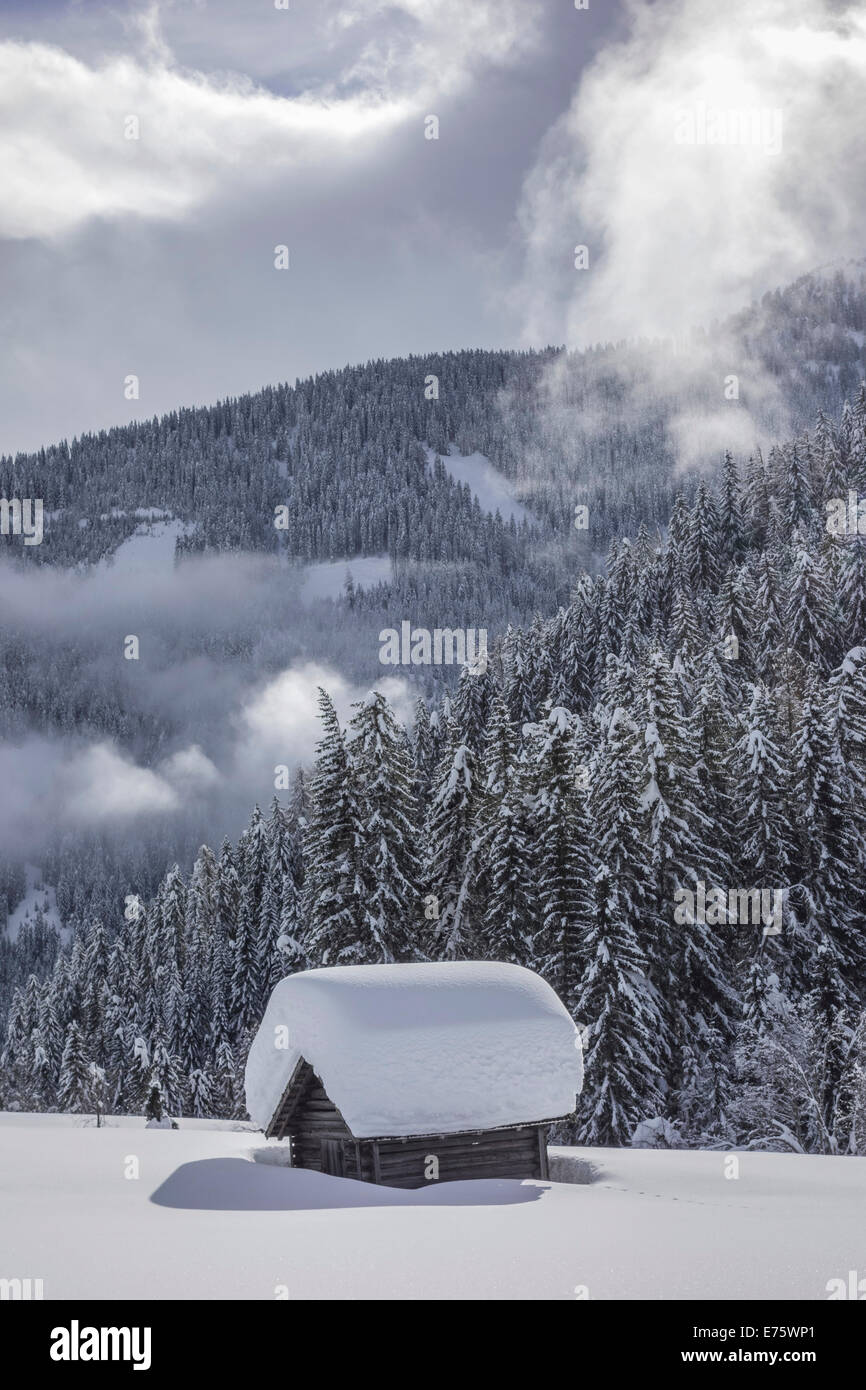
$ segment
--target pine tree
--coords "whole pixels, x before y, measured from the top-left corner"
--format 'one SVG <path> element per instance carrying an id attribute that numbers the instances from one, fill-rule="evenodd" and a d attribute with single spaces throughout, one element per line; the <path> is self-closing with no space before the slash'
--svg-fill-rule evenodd
<path id="1" fill-rule="evenodd" d="M 313 965 L 329 965 L 353 960 L 352 951 L 363 935 L 363 907 L 360 859 L 362 813 L 354 764 L 350 759 L 333 703 L 324 691 L 319 691 L 319 706 L 324 735 L 318 745 L 316 766 L 310 789 L 311 809 L 304 837 L 305 875 L 304 887 L 305 951 Z"/>
<path id="2" fill-rule="evenodd" d="M 808 942 L 825 951 L 825 966 L 832 958 L 838 978 L 831 992 L 850 999 L 851 984 L 864 962 L 864 926 L 857 875 L 865 852 L 860 815 L 854 813 L 851 782 L 839 765 L 828 698 L 810 671 L 792 746 L 791 811 L 799 833 L 795 860 L 797 883 L 796 905 L 802 932 Z"/>
<path id="3" fill-rule="evenodd" d="M 236 932 L 232 951 L 229 996 L 229 1017 L 232 1036 L 236 1039 L 249 1028 L 260 1021 L 262 990 L 258 922 L 254 919 L 253 894 L 245 879 L 241 888 L 241 899 Z"/>
<path id="4" fill-rule="evenodd" d="M 680 1117 L 688 1124 L 699 1123 L 701 1077 L 711 1068 L 715 1085 L 721 1085 L 730 1038 L 735 1001 L 726 973 L 716 930 L 705 922 L 676 923 L 674 910 L 681 890 L 694 891 L 701 880 L 711 884 L 724 883 L 724 859 L 713 840 L 711 823 L 701 808 L 701 790 L 690 753 L 686 727 L 671 670 L 662 653 L 653 652 L 643 673 L 639 707 L 643 737 L 642 810 L 654 891 L 653 911 L 661 928 L 655 940 L 646 944 L 651 978 L 665 1001 L 672 1056 L 671 1089 Z"/>
<path id="5" fill-rule="evenodd" d="M 188 1084 L 189 1106 L 191 1114 L 198 1118 L 210 1118 L 214 1113 L 214 1107 L 213 1086 L 209 1072 L 205 1069 L 194 1068 L 190 1073 Z"/>
<path id="6" fill-rule="evenodd" d="M 461 671 L 457 692 L 452 709 L 452 716 L 460 732 L 461 740 L 476 756 L 481 749 L 491 701 L 492 677 L 489 669 L 474 671 L 467 664 Z"/>
<path id="7" fill-rule="evenodd" d="M 340 960 L 395 961 L 417 959 L 420 951 L 413 937 L 413 925 L 419 922 L 420 906 L 412 771 L 406 741 L 383 694 L 373 692 L 355 706 L 350 753 L 358 790 L 358 821 L 355 828 L 356 860 L 361 916 L 359 937 L 341 944 Z"/>
<path id="8" fill-rule="evenodd" d="M 452 720 L 453 743 L 446 751 L 436 777 L 424 830 L 424 839 L 427 849 L 421 874 L 426 904 L 436 907 L 427 936 L 426 951 L 434 958 L 471 959 L 477 952 L 470 920 L 470 899 L 473 883 L 472 833 L 476 798 L 476 758 L 471 746 L 463 741 L 463 730 Z"/>
<path id="9" fill-rule="evenodd" d="M 821 672 L 828 668 L 830 651 L 830 597 L 825 571 L 820 559 L 807 549 L 802 549 L 795 562 L 787 607 L 786 620 L 790 643 L 805 662 L 813 664 Z"/>
<path id="10" fill-rule="evenodd" d="M 582 807 L 582 794 L 576 785 L 575 722 L 567 710 L 553 708 L 540 728 L 533 752 L 533 820 L 536 850 L 536 877 L 540 924 L 532 952 L 540 970 L 553 984 L 567 1008 L 573 1007 L 581 968 L 580 943 L 587 919 L 588 831 Z"/>
<path id="11" fill-rule="evenodd" d="M 720 532 L 718 512 L 712 493 L 705 483 L 700 482 L 690 520 L 686 550 L 686 568 L 692 590 L 697 594 L 703 589 L 715 592 L 719 579 Z"/>
<path id="12" fill-rule="evenodd" d="M 527 817 L 525 768 L 518 760 L 515 734 L 504 698 L 498 697 L 494 704 L 485 744 L 482 797 L 479 802 L 475 840 L 475 859 L 482 871 L 479 887 L 479 896 L 484 958 L 525 965 L 531 958 L 535 913 L 529 899 L 529 850 L 526 831 Z"/>
<path id="13" fill-rule="evenodd" d="M 743 511 L 742 491 L 737 466 L 730 451 L 726 451 L 723 464 L 719 518 L 721 539 L 730 561 L 737 563 L 745 553 L 745 533 Z"/>
<path id="14" fill-rule="evenodd" d="M 233 1050 L 228 1041 L 224 1040 L 217 1048 L 213 1093 L 215 1112 L 219 1117 L 231 1119 L 240 1118 L 243 1110 L 241 1079 L 237 1067 Z"/>
<path id="15" fill-rule="evenodd" d="M 639 941 L 652 909 L 652 894 L 638 827 L 636 730 L 620 707 L 606 723 L 605 740 L 596 763 L 590 798 L 594 850 L 589 921 L 581 951 L 583 971 L 574 1005 L 576 1019 L 584 1025 L 585 1081 L 577 1112 L 576 1140 L 588 1144 L 627 1144 L 639 1120 L 660 1110 L 662 1078 L 659 1064 L 664 1055 L 663 1025 L 656 992 L 648 977 L 648 961 Z"/>
<path id="16" fill-rule="evenodd" d="M 90 1061 L 85 1051 L 83 1035 L 78 1023 L 73 1021 L 68 1026 L 61 1065 L 58 1093 L 58 1101 L 62 1111 L 83 1113 L 90 1109 L 91 1095 L 91 1080 L 89 1068 Z"/>
<path id="17" fill-rule="evenodd" d="M 428 707 L 426 701 L 420 698 L 416 701 L 413 746 L 413 756 L 416 787 L 420 805 L 425 805 L 436 766 L 434 743 Z"/>
<path id="18" fill-rule="evenodd" d="M 866 640 L 866 541 L 859 537 L 844 548 L 841 588 L 839 596 L 839 611 L 844 628 L 842 645 L 847 650 L 861 646 Z"/>

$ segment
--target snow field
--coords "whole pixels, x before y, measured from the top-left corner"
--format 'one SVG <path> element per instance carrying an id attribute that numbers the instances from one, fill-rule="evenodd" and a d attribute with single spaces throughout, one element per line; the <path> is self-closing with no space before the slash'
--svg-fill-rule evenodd
<path id="1" fill-rule="evenodd" d="M 715 1152 L 552 1149 L 554 1172 L 577 1182 L 478 1181 L 408 1193 L 287 1168 L 273 1160 L 285 1150 L 248 1127 L 182 1120 L 178 1131 L 145 1130 L 141 1119 L 119 1118 L 98 1130 L 86 1116 L 2 1114 L 0 1118 L 0 1277 L 43 1278 L 45 1299 L 583 1299 L 828 1299 L 827 1282 L 854 1269 L 866 1275 L 866 1160 L 740 1153 L 738 1178 L 724 1176 L 731 1156 Z"/>

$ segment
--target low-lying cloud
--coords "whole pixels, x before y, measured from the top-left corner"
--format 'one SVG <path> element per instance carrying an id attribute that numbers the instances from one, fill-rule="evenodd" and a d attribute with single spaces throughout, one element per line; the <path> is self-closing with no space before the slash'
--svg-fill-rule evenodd
<path id="1" fill-rule="evenodd" d="M 298 597 L 299 573 L 273 561 L 250 555 L 192 557 L 179 568 L 156 568 L 145 576 L 103 566 L 82 575 L 48 567 L 0 565 L 7 637 L 26 653 L 32 717 L 28 732 L 13 732 L 0 746 L 0 853 L 33 858 L 60 833 L 93 831 L 144 835 L 182 824 L 215 841 L 244 824 L 255 801 L 266 802 L 274 794 L 277 769 L 311 764 L 320 735 L 318 688 L 328 690 L 344 723 L 351 718 L 352 707 L 373 686 L 389 697 L 401 719 L 411 719 L 410 687 L 403 679 L 380 676 L 375 643 L 370 638 L 370 685 L 341 674 L 324 654 L 333 634 L 323 630 L 319 613 L 304 607 Z M 38 689 L 44 700 L 90 711 L 68 735 L 49 720 L 37 722 Z M 140 635 L 140 659 L 125 660 L 122 639 L 131 632 Z M 125 742 L 106 731 L 119 721 L 130 730 Z"/>

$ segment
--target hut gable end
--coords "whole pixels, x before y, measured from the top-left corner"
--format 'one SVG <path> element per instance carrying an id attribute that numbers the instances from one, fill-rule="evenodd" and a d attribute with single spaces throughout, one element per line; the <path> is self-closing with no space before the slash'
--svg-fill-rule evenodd
<path id="1" fill-rule="evenodd" d="M 266 1131 L 267 1137 L 282 1138 L 303 1132 L 314 1135 L 319 1132 L 323 1137 L 336 1135 L 349 1137 L 351 1132 L 339 1110 L 327 1094 L 321 1081 L 307 1061 L 302 1056 L 296 1065 L 279 1105 Z"/>

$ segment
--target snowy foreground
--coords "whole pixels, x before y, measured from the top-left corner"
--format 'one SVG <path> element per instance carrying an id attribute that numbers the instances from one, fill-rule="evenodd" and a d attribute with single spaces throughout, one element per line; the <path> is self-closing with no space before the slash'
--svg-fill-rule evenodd
<path id="1" fill-rule="evenodd" d="M 715 1153 L 558 1149 L 551 1152 L 554 1182 L 485 1181 L 450 1184 L 416 1193 L 379 1188 L 280 1166 L 281 1149 L 247 1126 L 185 1120 L 178 1131 L 144 1129 L 142 1120 L 121 1118 L 98 1130 L 83 1116 L 0 1114 L 0 1278 L 42 1278 L 45 1298 L 451 1299 L 698 1298 L 827 1299 L 827 1281 L 866 1269 L 866 1160 L 760 1154 L 739 1155 L 739 1179 L 724 1177 L 730 1156 Z"/>

